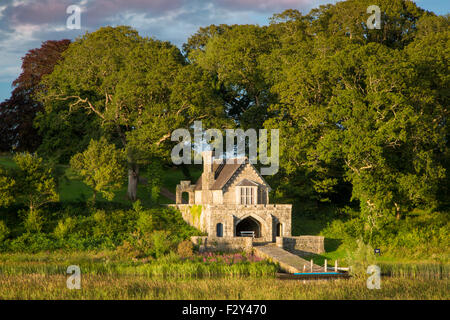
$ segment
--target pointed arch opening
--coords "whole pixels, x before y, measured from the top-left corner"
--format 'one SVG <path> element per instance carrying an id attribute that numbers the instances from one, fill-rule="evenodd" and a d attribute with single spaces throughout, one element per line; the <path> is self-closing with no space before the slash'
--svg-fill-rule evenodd
<path id="1" fill-rule="evenodd" d="M 261 224 L 254 218 L 250 216 L 240 221 L 236 226 L 236 236 L 242 236 L 249 235 L 246 233 L 250 232 L 253 232 L 256 239 L 257 238 L 261 237 Z"/>

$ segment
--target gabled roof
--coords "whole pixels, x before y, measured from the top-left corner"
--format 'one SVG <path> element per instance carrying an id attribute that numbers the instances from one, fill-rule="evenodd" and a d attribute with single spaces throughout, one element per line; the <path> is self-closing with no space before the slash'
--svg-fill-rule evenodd
<path id="1" fill-rule="evenodd" d="M 246 157 L 245 159 L 239 158 L 241 159 L 236 159 L 230 163 L 224 160 L 223 163 L 220 163 L 220 160 L 214 160 L 213 164 L 213 168 L 214 176 L 215 180 L 210 190 L 222 190 L 227 183 L 241 167 L 243 167 L 250 163 Z M 196 183 L 195 190 L 202 190 L 202 180 L 203 172 L 202 174 Z M 260 176 L 266 185 L 270 187 L 264 179 Z M 254 184 L 250 185 L 256 185 L 247 179 L 242 179 Z"/>
<path id="2" fill-rule="evenodd" d="M 239 183 L 235 185 L 238 186 L 259 186 L 259 184 L 253 181 L 249 180 L 245 178 L 239 182 Z"/>

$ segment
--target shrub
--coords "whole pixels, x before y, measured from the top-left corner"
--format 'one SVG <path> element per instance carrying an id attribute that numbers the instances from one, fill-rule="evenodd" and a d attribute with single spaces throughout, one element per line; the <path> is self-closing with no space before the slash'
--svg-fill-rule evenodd
<path id="1" fill-rule="evenodd" d="M 150 236 L 153 251 L 153 255 L 157 258 L 158 258 L 169 252 L 172 246 L 172 243 L 170 238 L 170 234 L 166 231 L 160 230 L 162 231 L 157 231 L 153 232 Z"/>
<path id="2" fill-rule="evenodd" d="M 144 209 L 137 201 L 131 209 L 119 209 L 112 203 L 98 203 L 96 208 L 88 208 L 85 204 L 76 206 L 72 204 L 51 204 L 42 209 L 30 211 L 22 205 L 21 209 L 19 224 L 14 221 L 7 222 L 16 226 L 11 232 L 15 239 L 3 243 L 2 250 L 21 251 L 28 250 L 73 249 L 80 250 L 117 249 L 119 254 L 132 258 L 161 257 L 172 250 L 176 251 L 178 243 L 200 232 L 189 225 L 182 219 L 180 212 L 170 209 L 164 208 Z M 5 231 L 3 237 L 8 236 Z M 39 234 L 34 237 L 30 234 Z"/>
<path id="3" fill-rule="evenodd" d="M 35 253 L 41 251 L 47 250 L 51 250 L 55 249 L 54 241 L 46 235 L 42 233 L 28 233 L 28 232 L 15 239 L 11 243 L 10 247 L 13 251 L 20 252 L 24 252 Z"/>
<path id="4" fill-rule="evenodd" d="M 182 217 L 181 212 L 177 210 L 170 208 L 165 208 L 163 209 L 156 209 L 148 210 L 151 212 L 153 219 L 153 223 L 155 230 L 165 230 L 171 233 L 177 242 L 188 239 L 192 236 L 203 235 L 199 230 L 186 223 Z"/>
<path id="5" fill-rule="evenodd" d="M 40 214 L 40 210 L 35 209 L 33 210 L 25 211 L 21 211 L 21 213 L 20 214 L 24 216 L 24 221 L 23 223 L 26 231 L 30 233 L 38 233 L 42 230 L 43 220 Z"/>
<path id="6" fill-rule="evenodd" d="M 160 230 L 162 231 L 156 231 L 149 233 L 134 232 L 130 235 L 129 239 L 124 241 L 122 245 L 117 248 L 117 253 L 121 256 L 132 258 L 142 258 L 151 257 L 158 258 L 170 252 L 171 249 L 175 247 L 175 244 L 173 239 L 167 231 Z"/>
<path id="7" fill-rule="evenodd" d="M 59 220 L 59 221 L 54 231 L 54 234 L 57 239 L 61 240 L 66 237 L 74 230 L 76 225 L 76 221 L 73 217 L 68 217 L 63 220 Z"/>
<path id="8" fill-rule="evenodd" d="M 0 206 L 7 206 L 14 202 L 14 198 L 12 190 L 15 184 L 15 181 L 11 178 L 7 176 L 5 172 L 4 173 L 1 167 L 0 168 Z"/>
<path id="9" fill-rule="evenodd" d="M 9 234 L 9 230 L 4 222 L 5 221 L 0 221 L 0 243 L 1 243 L 6 239 Z"/>
<path id="10" fill-rule="evenodd" d="M 127 235 L 135 229 L 136 225 L 136 212 L 133 210 L 124 211 L 126 210 L 112 210 L 108 211 L 104 210 L 98 210 L 93 213 L 92 218 L 94 224 L 92 229 L 94 238 L 101 239 L 109 239 L 108 242 L 112 242 L 113 245 L 118 245 L 123 242 L 124 239 L 126 239 Z"/>
<path id="11" fill-rule="evenodd" d="M 122 245 L 118 246 L 116 250 L 117 255 L 121 258 L 131 259 L 135 259 L 144 257 L 145 255 L 136 245 L 131 242 L 127 240 L 125 240 Z"/>
<path id="12" fill-rule="evenodd" d="M 179 256 L 184 258 L 193 256 L 193 244 L 190 240 L 186 240 L 179 243 L 177 248 L 177 252 L 179 255 Z"/>
<path id="13" fill-rule="evenodd" d="M 149 211 L 139 211 L 139 216 L 136 223 L 137 229 L 144 233 L 149 233 L 153 231 L 154 229 L 153 219 L 152 216 Z"/>

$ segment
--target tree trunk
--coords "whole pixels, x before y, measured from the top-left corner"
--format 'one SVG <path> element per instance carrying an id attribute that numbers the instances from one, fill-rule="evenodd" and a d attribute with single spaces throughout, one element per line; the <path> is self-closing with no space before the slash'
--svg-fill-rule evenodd
<path id="1" fill-rule="evenodd" d="M 135 163 L 132 150 L 128 150 L 127 160 L 128 162 L 128 179 L 127 198 L 133 202 L 137 200 L 137 188 L 139 181 L 139 165 Z M 127 143 L 125 134 L 122 131 L 121 126 L 116 123 L 117 132 L 122 142 L 123 147 L 127 150 Z"/>
<path id="2" fill-rule="evenodd" d="M 400 220 L 401 216 L 400 210 L 400 206 L 396 203 L 394 203 L 396 210 L 396 219 L 397 221 Z"/>
<path id="3" fill-rule="evenodd" d="M 127 195 L 128 199 L 132 201 L 136 201 L 137 199 L 137 189 L 139 178 L 139 166 L 136 164 L 130 164 L 128 171 L 128 186 Z"/>

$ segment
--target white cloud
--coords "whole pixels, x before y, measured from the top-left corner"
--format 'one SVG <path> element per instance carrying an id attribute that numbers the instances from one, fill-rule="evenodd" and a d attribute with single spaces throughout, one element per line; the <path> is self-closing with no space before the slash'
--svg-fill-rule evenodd
<path id="1" fill-rule="evenodd" d="M 3 11 L 7 8 L 6 4 L 5 6 L 0 6 L 0 20 L 3 16 L 4 14 Z"/>

